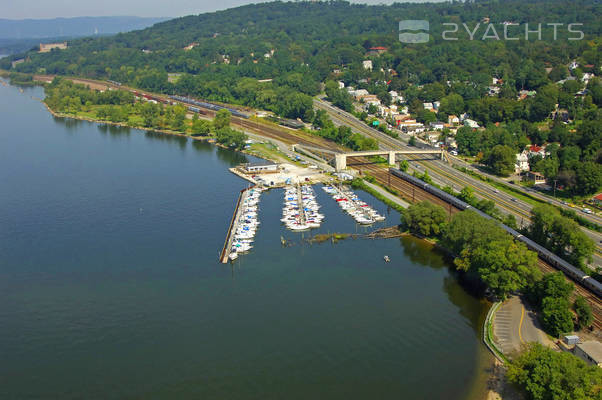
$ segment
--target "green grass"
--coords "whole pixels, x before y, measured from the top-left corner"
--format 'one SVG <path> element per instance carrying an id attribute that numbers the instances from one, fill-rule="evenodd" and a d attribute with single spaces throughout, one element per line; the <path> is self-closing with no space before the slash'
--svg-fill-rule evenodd
<path id="1" fill-rule="evenodd" d="M 369 186 L 365 184 L 364 180 L 359 178 L 355 178 L 350 184 L 354 189 L 360 189 L 370 194 L 390 207 L 401 213 L 405 208 L 389 199 L 376 190 Z"/>

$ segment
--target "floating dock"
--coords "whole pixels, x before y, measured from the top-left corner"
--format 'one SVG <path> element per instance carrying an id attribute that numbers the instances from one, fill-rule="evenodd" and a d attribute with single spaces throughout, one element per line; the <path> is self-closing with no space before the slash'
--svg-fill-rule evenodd
<path id="1" fill-rule="evenodd" d="M 300 224 L 306 225 L 307 221 L 307 217 L 304 206 L 303 201 L 303 195 L 301 189 L 301 185 L 297 183 L 297 199 L 299 211 L 300 219 Z"/>
<path id="2" fill-rule="evenodd" d="M 238 228 L 238 224 L 240 220 L 241 205 L 247 197 L 247 193 L 248 189 L 244 189 L 240 191 L 239 196 L 233 216 L 229 227 L 224 245 L 220 255 L 220 261 L 223 263 L 228 263 L 232 247 L 233 238 L 234 238 L 233 232 L 236 232 Z"/>

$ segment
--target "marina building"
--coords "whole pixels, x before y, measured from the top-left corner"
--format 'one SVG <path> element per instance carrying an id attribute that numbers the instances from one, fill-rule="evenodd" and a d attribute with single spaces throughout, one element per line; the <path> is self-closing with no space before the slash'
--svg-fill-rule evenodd
<path id="1" fill-rule="evenodd" d="M 255 174 L 260 173 L 273 173 L 278 172 L 278 165 L 272 162 L 268 161 L 262 161 L 264 162 L 248 163 L 244 164 L 244 169 L 246 173 L 251 173 Z"/>

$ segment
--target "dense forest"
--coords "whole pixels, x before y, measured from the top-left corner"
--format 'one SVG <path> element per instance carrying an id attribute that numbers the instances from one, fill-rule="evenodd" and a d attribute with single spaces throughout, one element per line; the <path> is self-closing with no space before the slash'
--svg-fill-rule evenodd
<path id="1" fill-rule="evenodd" d="M 457 138 L 460 153 L 477 157 L 493 167 L 494 172 L 505 174 L 512 154 L 522 151 L 527 143 L 558 143 L 562 150 L 553 149 L 550 159 L 533 161 L 534 170 L 542 172 L 549 180 L 557 180 L 575 195 L 594 193 L 602 183 L 601 157 L 602 137 L 602 86 L 598 77 L 583 81 L 584 74 L 600 75 L 601 65 L 602 4 L 596 1 L 574 0 L 489 1 L 478 1 L 367 6 L 340 1 L 318 2 L 270 2 L 170 20 L 143 30 L 101 38 L 88 38 L 70 41 L 68 49 L 41 54 L 32 52 L 0 60 L 0 68 L 10 69 L 12 60 L 23 58 L 27 60 L 14 68 L 18 72 L 70 75 L 109 79 L 156 92 L 174 93 L 269 110 L 284 117 L 315 121 L 311 98 L 325 89 L 336 105 L 350 108 L 350 99 L 332 88 L 335 81 L 366 89 L 386 104 L 391 101 L 387 91 L 394 90 L 403 95 L 411 112 L 420 122 L 445 121 L 448 115 L 467 113 L 486 130 L 460 129 Z M 399 20 L 420 19 L 430 21 L 429 43 L 409 44 L 399 42 Z M 491 40 L 491 25 L 501 37 L 508 22 L 516 24 L 508 35 L 518 40 Z M 548 119 L 557 106 L 565 111 L 573 126 Z M 458 31 L 450 35 L 458 40 L 444 40 L 443 31 L 451 28 L 444 23 L 458 23 Z M 441 101 L 438 113 L 424 111 L 422 103 Z M 500 79 L 499 94 L 487 95 L 493 78 Z M 523 36 L 528 23 L 530 32 L 542 24 L 541 40 L 532 32 L 527 40 Z M 584 32 L 583 40 L 568 40 L 580 36 L 569 32 L 570 23 L 583 24 L 572 28 Z M 534 94 L 519 101 L 519 92 L 527 90 Z M 372 60 L 372 69 L 363 68 L 362 61 Z M 370 48 L 385 47 L 385 52 L 375 54 Z M 549 24 L 558 24 L 554 39 L 554 28 Z M 578 67 L 568 69 L 574 60 Z"/>

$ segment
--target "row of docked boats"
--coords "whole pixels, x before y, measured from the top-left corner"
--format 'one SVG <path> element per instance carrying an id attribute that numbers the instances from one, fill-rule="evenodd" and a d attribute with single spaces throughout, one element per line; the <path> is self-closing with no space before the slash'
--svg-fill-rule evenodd
<path id="1" fill-rule="evenodd" d="M 325 186 L 322 187 L 325 192 L 332 196 L 339 206 L 356 220 L 359 224 L 369 225 L 378 221 L 382 221 L 386 218 L 381 215 L 372 208 L 366 203 L 360 200 L 358 196 L 353 191 L 336 186 Z"/>
<path id="2" fill-rule="evenodd" d="M 317 228 L 321 225 L 321 221 L 324 219 L 324 215 L 319 213 L 319 206 L 315 198 L 315 193 L 310 185 L 298 185 L 296 186 L 289 186 L 285 188 L 283 213 L 281 221 L 286 225 L 288 229 L 295 231 L 299 231 Z"/>
<path id="3" fill-rule="evenodd" d="M 264 189 L 258 187 L 254 187 L 247 190 L 246 195 L 239 206 L 240 210 L 238 215 L 238 219 L 235 224 L 236 228 L 234 233 L 231 247 L 229 257 L 232 260 L 236 259 L 241 253 L 247 252 L 251 249 L 257 229 L 260 223 L 258 219 L 258 205 L 261 193 Z"/>

